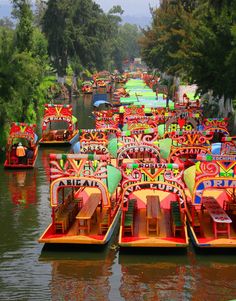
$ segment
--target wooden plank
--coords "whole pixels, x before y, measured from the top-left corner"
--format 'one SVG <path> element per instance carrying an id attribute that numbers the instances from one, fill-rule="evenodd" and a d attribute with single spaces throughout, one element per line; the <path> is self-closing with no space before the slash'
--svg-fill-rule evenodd
<path id="1" fill-rule="evenodd" d="M 147 198 L 147 218 L 154 218 L 158 219 L 161 218 L 162 212 L 161 213 L 160 201 L 159 196 L 153 195 L 149 195 L 145 198 Z"/>
<path id="2" fill-rule="evenodd" d="M 153 195 L 149 195 L 146 197 L 147 201 L 147 223 L 146 225 L 147 229 L 147 233 L 148 235 L 150 231 L 155 231 L 158 235 L 160 231 L 159 222 L 159 221 L 162 215 L 159 196 Z"/>
<path id="3" fill-rule="evenodd" d="M 91 218 L 100 201 L 101 201 L 101 195 L 98 193 L 94 193 L 90 195 L 87 201 L 84 206 L 83 206 L 79 212 L 76 217 L 76 219 L 87 219 Z"/>

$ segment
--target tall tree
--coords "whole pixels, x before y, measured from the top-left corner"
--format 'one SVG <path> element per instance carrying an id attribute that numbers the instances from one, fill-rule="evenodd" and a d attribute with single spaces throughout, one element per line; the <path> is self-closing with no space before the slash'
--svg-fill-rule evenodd
<path id="1" fill-rule="evenodd" d="M 67 0 L 49 0 L 47 9 L 43 19 L 43 29 L 49 42 L 49 52 L 53 61 L 54 65 L 60 76 L 64 76 L 69 62 L 73 63 L 75 69 L 81 70 L 81 66 L 88 68 L 101 68 L 104 66 L 103 53 L 103 43 L 108 37 L 110 29 L 108 19 L 98 4 L 97 4 L 91 0 L 75 0 L 71 1 Z"/>
<path id="2" fill-rule="evenodd" d="M 18 23 L 16 29 L 16 46 L 20 52 L 26 51 L 30 51 L 32 47 L 33 43 L 33 14 L 31 8 L 30 2 L 27 0 L 12 0 L 13 6 L 13 13 L 14 17 L 18 20 Z"/>
<path id="3" fill-rule="evenodd" d="M 222 109 L 228 108 L 222 111 L 224 115 L 232 109 L 231 103 L 231 99 L 236 96 L 236 85 L 235 81 L 236 51 L 235 37 L 236 19 L 236 0 L 229 1 L 227 0 L 218 1 L 206 0 L 192 1 L 176 0 L 169 1 L 165 0 L 157 10 L 153 12 L 153 22 L 151 27 L 143 33 L 146 35 L 142 42 L 143 50 L 142 49 L 143 56 L 150 66 L 157 67 L 162 71 L 172 74 L 182 75 L 185 73 L 190 81 L 197 84 L 201 93 L 212 91 L 213 95 L 219 99 L 224 99 Z"/>
<path id="4" fill-rule="evenodd" d="M 43 18 L 47 8 L 47 2 L 44 0 L 35 0 L 35 4 L 34 19 L 34 23 L 37 27 L 41 28 L 43 20 Z"/>
<path id="5" fill-rule="evenodd" d="M 66 72 L 66 68 L 68 64 L 68 51 L 70 47 L 73 47 L 70 38 L 68 28 L 69 24 L 67 23 L 71 22 L 71 9 L 72 5 L 66 0 L 49 0 L 47 5 L 47 9 L 43 18 L 43 30 L 47 38 L 48 42 L 48 50 L 52 60 L 52 62 L 57 71 L 59 76 L 64 76 Z"/>

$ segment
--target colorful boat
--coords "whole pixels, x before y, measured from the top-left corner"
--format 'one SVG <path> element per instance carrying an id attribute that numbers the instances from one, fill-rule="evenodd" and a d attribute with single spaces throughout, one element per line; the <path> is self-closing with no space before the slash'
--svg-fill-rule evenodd
<path id="1" fill-rule="evenodd" d="M 80 145 L 80 153 L 83 154 L 91 153 L 99 155 L 102 155 L 109 154 L 109 150 L 108 147 L 109 141 L 118 136 L 118 129 L 109 128 L 105 128 L 103 129 L 84 129 L 80 130 L 80 137 L 79 141 Z"/>
<path id="2" fill-rule="evenodd" d="M 167 159 L 169 163 L 177 163 L 182 170 L 190 166 L 195 164 L 198 155 L 203 154 L 212 153 L 212 147 L 210 142 L 213 138 L 214 133 L 209 131 L 196 131 L 182 131 L 166 132 L 164 136 L 170 138 L 172 142 L 170 153 Z"/>
<path id="3" fill-rule="evenodd" d="M 158 163 L 137 163 L 124 163 L 121 168 L 123 177 L 122 184 L 122 210 L 121 223 L 119 235 L 119 245 L 123 248 L 167 248 L 186 248 L 188 244 L 188 240 L 185 213 L 185 197 L 183 184 L 181 181 L 182 172 L 178 172 L 178 165 L 174 164 Z"/>
<path id="4" fill-rule="evenodd" d="M 224 136 L 230 136 L 228 129 L 228 118 L 204 118 L 202 122 L 202 130 L 206 131 L 210 131 L 215 133 L 216 139 L 219 141 L 221 141 Z"/>
<path id="5" fill-rule="evenodd" d="M 223 155 L 204 154 L 206 155 L 199 155 L 198 158 L 199 162 L 184 171 L 184 179 L 187 187 L 186 192 L 187 198 L 186 207 L 191 237 L 195 245 L 200 248 L 236 248 L 236 197 L 235 193 L 236 183 L 235 169 L 236 165 L 236 156 L 231 154 Z"/>
<path id="6" fill-rule="evenodd" d="M 111 110 L 93 111 L 93 115 L 95 116 L 95 125 L 96 129 L 110 129 L 110 130 L 114 129 L 114 131 L 118 130 L 118 129 L 120 122 L 120 115 L 116 113 L 114 113 L 113 109 L 109 109 Z"/>
<path id="7" fill-rule="evenodd" d="M 136 130 L 124 132 L 121 132 L 121 137 L 118 138 L 116 152 L 114 153 L 114 146 L 115 141 L 111 140 L 108 146 L 112 155 L 117 157 L 117 165 L 120 166 L 124 163 L 134 159 L 138 162 L 149 162 L 156 163 L 160 162 L 161 158 L 159 146 L 156 138 L 158 134 L 156 129 L 149 129 L 141 130 Z"/>
<path id="8" fill-rule="evenodd" d="M 79 244 L 85 244 L 104 245 L 109 241 L 120 217 L 120 209 L 121 205 L 119 196 L 120 192 L 119 183 L 121 179 L 121 172 L 109 163 L 109 156 L 104 155 L 102 156 L 90 154 L 50 154 L 51 175 L 50 194 L 52 213 L 52 219 L 49 225 L 39 240 L 40 243 Z"/>
<path id="9" fill-rule="evenodd" d="M 82 83 L 82 85 L 81 89 L 82 93 L 87 94 L 92 94 L 93 92 L 93 83 L 90 81 L 86 81 Z"/>
<path id="10" fill-rule="evenodd" d="M 14 122 L 16 123 L 12 123 L 7 143 L 6 150 L 6 159 L 4 165 L 5 168 L 33 168 L 35 164 L 37 158 L 38 152 L 38 147 L 37 140 L 38 138 L 35 132 L 36 125 L 29 124 L 25 123 L 18 123 Z"/>
<path id="11" fill-rule="evenodd" d="M 71 144 L 78 139 L 77 119 L 72 115 L 72 105 L 50 104 L 45 104 L 44 115 L 42 123 L 42 137 L 38 143 L 45 145 L 56 144 L 58 145 Z"/>
<path id="12" fill-rule="evenodd" d="M 96 84 L 98 88 L 106 88 L 107 86 L 107 82 L 109 81 L 105 78 L 97 78 L 96 80 Z"/>

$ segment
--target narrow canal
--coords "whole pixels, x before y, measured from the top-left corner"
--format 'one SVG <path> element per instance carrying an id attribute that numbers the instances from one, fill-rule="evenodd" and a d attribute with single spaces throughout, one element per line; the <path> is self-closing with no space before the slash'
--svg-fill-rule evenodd
<path id="1" fill-rule="evenodd" d="M 221 250 L 219 255 L 207 254 L 197 255 L 191 246 L 185 254 L 130 254 L 119 253 L 115 236 L 111 243 L 102 250 L 92 250 L 89 246 L 85 249 L 46 249 L 36 241 L 50 222 L 48 158 L 48 154 L 52 152 L 68 151 L 68 148 L 40 148 L 36 166 L 33 170 L 21 171 L 4 171 L 2 162 L 0 168 L 0 281 L 0 300 L 38 300 L 71 300 L 99 300 L 103 301 L 108 300 L 197 300 L 218 301 L 236 299 L 236 254 L 225 254 Z M 87 97 L 72 101 L 74 112 L 77 117 L 80 128 L 92 128 L 94 121 L 91 114 L 92 109 L 91 97 Z"/>

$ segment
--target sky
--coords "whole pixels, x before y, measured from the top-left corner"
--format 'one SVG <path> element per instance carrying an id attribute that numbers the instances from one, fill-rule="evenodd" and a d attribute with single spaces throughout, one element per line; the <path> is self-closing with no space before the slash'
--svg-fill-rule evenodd
<path id="1" fill-rule="evenodd" d="M 113 6 L 116 5 L 120 5 L 124 11 L 123 18 L 125 23 L 126 22 L 135 23 L 142 26 L 143 25 L 147 25 L 151 20 L 151 15 L 149 10 L 149 6 L 154 7 L 154 8 L 159 6 L 159 0 L 92 0 L 100 4 L 101 8 L 106 12 Z M 5 16 L 10 16 L 11 8 L 10 4 L 10 0 L 0 0 L 0 18 L 4 17 Z M 34 2 L 34 0 L 30 1 Z"/>
<path id="2" fill-rule="evenodd" d="M 149 9 L 149 5 L 152 7 L 156 7 L 160 4 L 158 0 L 94 0 L 106 11 L 108 11 L 111 7 L 115 5 L 119 5 L 123 8 L 124 12 L 124 15 L 128 15 L 145 16 L 150 15 Z"/>

